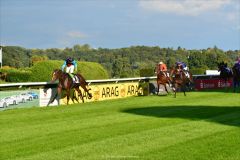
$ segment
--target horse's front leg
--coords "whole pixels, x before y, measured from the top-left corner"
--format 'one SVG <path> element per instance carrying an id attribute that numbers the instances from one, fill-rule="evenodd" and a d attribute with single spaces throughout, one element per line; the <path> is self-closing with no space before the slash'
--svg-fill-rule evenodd
<path id="1" fill-rule="evenodd" d="M 57 98 L 58 100 L 58 105 L 59 105 L 61 97 L 62 87 L 58 87 L 57 90 L 57 96 L 55 96 L 59 98 Z"/>
<path id="2" fill-rule="evenodd" d="M 185 97 L 186 95 L 186 84 L 183 88 L 183 91 Z"/>
<path id="3" fill-rule="evenodd" d="M 91 99 L 92 98 L 92 94 L 90 93 L 89 92 L 90 89 L 87 89 L 85 85 L 82 83 L 80 86 L 84 89 L 85 93 L 86 91 L 88 95 Z"/>
<path id="4" fill-rule="evenodd" d="M 70 89 L 68 89 L 66 90 L 67 96 L 67 106 L 69 104 L 70 94 Z"/>
<path id="5" fill-rule="evenodd" d="M 172 88 L 174 92 L 174 98 L 176 98 L 177 85 L 176 83 L 173 83 L 173 87 Z"/>

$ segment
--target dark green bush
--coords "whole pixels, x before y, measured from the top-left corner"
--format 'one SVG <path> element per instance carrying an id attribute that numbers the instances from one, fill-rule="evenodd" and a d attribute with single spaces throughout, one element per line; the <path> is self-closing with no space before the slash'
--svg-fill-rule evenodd
<path id="1" fill-rule="evenodd" d="M 23 71 L 15 70 L 13 71 L 14 70 L 7 72 L 7 77 L 6 81 L 9 82 L 26 82 L 30 81 L 30 78 L 32 73 L 29 71 Z"/>
<path id="2" fill-rule="evenodd" d="M 141 69 L 140 72 L 140 77 L 147 77 L 154 76 L 154 69 L 150 68 L 146 68 L 148 69 Z"/>
<path id="3" fill-rule="evenodd" d="M 194 75 L 200 75 L 205 73 L 206 69 L 200 68 L 194 68 L 189 71 Z"/>

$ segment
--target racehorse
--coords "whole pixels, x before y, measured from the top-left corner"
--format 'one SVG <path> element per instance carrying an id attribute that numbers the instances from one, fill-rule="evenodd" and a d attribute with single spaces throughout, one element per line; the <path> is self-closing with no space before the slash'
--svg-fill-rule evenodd
<path id="1" fill-rule="evenodd" d="M 179 66 L 173 69 L 171 69 L 170 74 L 170 78 L 173 85 L 174 96 L 176 99 L 176 94 L 177 90 L 181 89 L 183 92 L 185 97 L 186 95 L 186 85 L 191 82 L 192 82 L 192 74 L 188 73 L 190 75 L 188 79 L 187 75 L 186 77 L 186 73 L 184 73 L 183 68 L 182 66 Z"/>
<path id="2" fill-rule="evenodd" d="M 235 92 L 237 87 L 240 87 L 240 65 L 239 64 L 235 64 L 232 68 L 233 76 L 233 82 L 234 92 Z"/>
<path id="3" fill-rule="evenodd" d="M 61 96 L 62 89 L 64 89 L 66 90 L 67 98 L 67 105 L 69 102 L 70 93 L 71 89 L 75 89 L 78 93 L 78 97 L 81 98 L 81 99 L 84 104 L 84 100 L 80 88 L 79 90 L 80 85 L 88 95 L 89 97 L 93 97 L 92 96 L 89 92 L 89 89 L 86 88 L 87 84 L 86 80 L 85 80 L 81 74 L 77 73 L 75 76 L 79 79 L 79 83 L 74 83 L 73 80 L 68 73 L 66 73 L 59 69 L 57 69 L 53 71 L 52 76 L 52 82 L 56 82 L 54 81 L 59 80 L 58 86 L 57 89 L 57 95 L 60 96 Z M 77 98 L 74 95 L 74 99 L 78 101 L 79 102 Z M 52 103 L 56 97 L 51 101 Z"/>
<path id="4" fill-rule="evenodd" d="M 159 71 L 157 75 L 157 94 L 159 94 L 159 89 L 161 84 L 164 85 L 165 90 L 168 94 L 167 85 L 166 87 L 167 83 L 170 87 L 170 79 L 167 75 L 168 73 L 163 71 Z"/>
<path id="5" fill-rule="evenodd" d="M 218 63 L 218 71 L 220 71 L 220 78 L 224 80 L 225 84 L 226 87 L 226 85 L 227 81 L 233 78 L 233 73 L 231 69 L 227 67 L 227 63 L 221 62 L 222 63 Z"/>
<path id="6" fill-rule="evenodd" d="M 219 70 L 217 71 L 220 71 L 220 78 L 224 79 L 226 81 L 232 78 L 233 74 L 231 70 L 231 68 L 230 70 L 227 66 L 227 63 L 222 62 L 218 64 L 218 68 Z"/>

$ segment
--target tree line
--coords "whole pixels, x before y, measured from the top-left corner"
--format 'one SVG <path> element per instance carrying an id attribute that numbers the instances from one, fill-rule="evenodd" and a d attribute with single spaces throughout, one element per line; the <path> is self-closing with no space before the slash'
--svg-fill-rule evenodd
<path id="1" fill-rule="evenodd" d="M 223 61 L 229 64 L 229 66 L 232 66 L 236 58 L 240 56 L 240 50 L 232 50 L 224 51 L 215 46 L 211 48 L 195 50 L 188 50 L 184 48 L 178 47 L 177 49 L 169 48 L 161 48 L 158 46 L 151 47 L 147 46 L 131 46 L 131 47 L 115 49 L 101 48 L 96 49 L 87 44 L 82 45 L 78 44 L 69 49 L 69 47 L 62 49 L 57 48 L 43 49 L 29 49 L 17 46 L 3 46 L 3 66 L 7 66 L 17 68 L 25 68 L 33 66 L 36 63 L 40 61 L 53 60 L 64 60 L 68 57 L 72 57 L 76 60 L 81 61 L 87 61 L 96 62 L 102 64 L 107 71 L 108 71 L 109 77 L 115 78 L 124 77 L 131 77 L 146 76 L 144 71 L 148 70 L 148 75 L 154 75 L 154 69 L 156 65 L 159 61 L 165 62 L 169 68 L 175 65 L 175 62 L 179 61 L 183 61 L 189 65 L 190 71 L 194 74 L 204 74 L 205 70 L 210 69 L 217 69 L 217 64 Z"/>

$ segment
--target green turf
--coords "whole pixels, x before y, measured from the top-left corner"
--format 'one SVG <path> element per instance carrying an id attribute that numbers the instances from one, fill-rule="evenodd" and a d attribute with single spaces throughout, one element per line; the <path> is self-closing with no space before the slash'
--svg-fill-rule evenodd
<path id="1" fill-rule="evenodd" d="M 240 93 L 210 92 L 191 92 L 185 97 L 179 92 L 176 99 L 171 96 L 160 96 L 137 97 L 115 100 L 65 106 L 44 108 L 18 109 L 7 110 L 0 112 L 0 159 L 4 160 L 8 159 L 49 160 L 57 160 L 92 159 L 101 160 L 118 159 L 130 160 L 142 159 L 153 160 L 157 159 L 170 160 L 204 160 L 208 159 L 225 160 L 231 160 L 240 159 Z"/>

